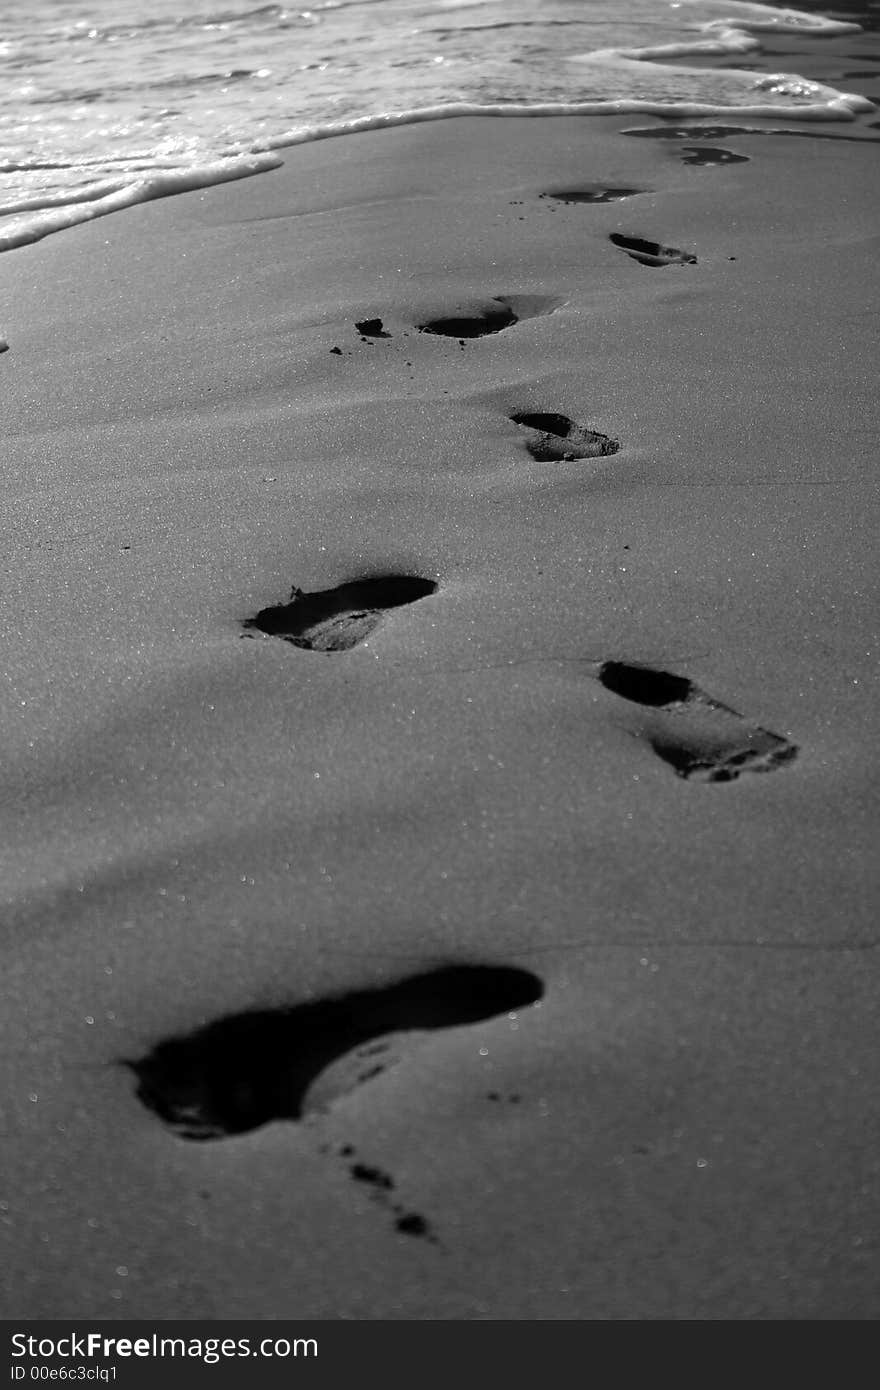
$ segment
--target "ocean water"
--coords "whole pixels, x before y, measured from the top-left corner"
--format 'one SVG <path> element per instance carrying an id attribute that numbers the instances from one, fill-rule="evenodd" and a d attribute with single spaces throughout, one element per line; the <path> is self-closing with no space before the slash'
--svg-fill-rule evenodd
<path id="1" fill-rule="evenodd" d="M 374 126 L 468 112 L 535 113 L 634 111 L 671 114 L 850 118 L 871 105 L 865 98 L 791 73 L 748 70 L 765 36 L 792 32 L 817 39 L 859 30 L 850 20 L 733 0 L 318 0 L 309 7 L 230 0 L 57 0 L 5 0 L 0 31 L 0 250 L 31 242 L 48 233 L 139 201 L 276 167 L 274 151 L 290 144 Z M 854 0 L 853 8 L 869 14 L 871 0 Z"/>

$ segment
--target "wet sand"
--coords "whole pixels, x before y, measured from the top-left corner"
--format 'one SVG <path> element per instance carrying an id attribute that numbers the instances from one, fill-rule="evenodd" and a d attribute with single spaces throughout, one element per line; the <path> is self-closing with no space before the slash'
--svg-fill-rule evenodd
<path id="1" fill-rule="evenodd" d="M 878 1315 L 876 874 L 875 515 L 877 132 L 867 120 L 809 128 L 810 139 L 767 133 L 785 122 L 690 121 L 757 133 L 657 138 L 621 134 L 665 123 L 620 117 L 453 120 L 297 146 L 275 173 L 135 208 L 1 257 L 4 416 L 4 956 L 2 1021 L 4 1316 L 20 1318 L 868 1318 Z M 722 149 L 730 158 L 688 160 L 692 147 Z"/>

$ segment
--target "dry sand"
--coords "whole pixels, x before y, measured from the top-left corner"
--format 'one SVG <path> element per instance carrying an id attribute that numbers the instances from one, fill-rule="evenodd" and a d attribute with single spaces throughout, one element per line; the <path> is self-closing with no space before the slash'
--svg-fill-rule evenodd
<path id="1" fill-rule="evenodd" d="M 45 1318 L 866 1318 L 878 1314 L 878 983 L 872 830 L 878 739 L 873 659 L 875 316 L 865 301 L 877 267 L 876 145 L 865 122 L 845 141 L 763 134 L 721 141 L 750 162 L 688 166 L 679 142 L 620 135 L 652 119 L 460 119 L 296 147 L 277 173 L 141 207 L 3 256 L 4 544 L 4 963 L 2 990 L 4 1316 Z M 512 967 L 536 977 L 539 1004 L 495 1013 L 456 1025 L 456 977 L 445 978 L 450 1026 L 412 1033 L 420 998 L 270 1017 L 250 1042 L 209 1033 L 189 1078 L 157 1072 L 168 1119 L 222 1131 L 262 1087 L 276 1108 L 295 1042 L 318 1076 L 304 1115 L 197 1144 L 139 1101 L 129 1061 L 223 1019 L 391 985 L 446 965 Z M 331 596 L 289 616 L 294 631 L 348 650 L 309 650 L 242 624 L 290 597 L 388 574 L 438 587 L 374 620 L 339 618 Z M 619 452 L 556 460 L 512 414 L 554 413 L 620 443 Z M 488 310 L 519 322 L 465 342 L 417 331 L 429 320 Z M 697 263 L 643 264 L 612 243 L 611 233 L 682 249 Z M 597 185 L 645 190 L 621 202 L 561 202 L 539 195 Z M 392 1038 L 364 1062 L 339 1018 Z M 355 589 L 335 605 L 362 612 L 372 601 Z M 358 334 L 354 324 L 378 317 L 388 338 Z M 733 757 L 736 780 L 706 780 Z"/>

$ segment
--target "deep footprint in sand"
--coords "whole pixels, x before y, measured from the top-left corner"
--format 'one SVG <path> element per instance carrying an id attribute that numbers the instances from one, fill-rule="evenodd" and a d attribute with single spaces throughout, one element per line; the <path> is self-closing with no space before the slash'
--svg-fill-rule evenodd
<path id="1" fill-rule="evenodd" d="M 694 254 L 639 238 L 613 233 L 610 237 L 611 242 L 641 264 L 656 267 L 674 265 L 697 264 L 697 258 Z"/>
<path id="2" fill-rule="evenodd" d="M 388 611 L 426 598 L 437 591 L 438 584 L 421 576 L 385 575 L 351 581 L 331 590 L 306 593 L 294 587 L 288 602 L 263 609 L 250 619 L 244 620 L 243 627 L 281 638 L 300 648 L 326 652 L 346 651 L 359 644 L 377 628 Z"/>
<path id="3" fill-rule="evenodd" d="M 571 461 L 612 455 L 620 449 L 620 441 L 577 424 L 565 415 L 551 412 L 515 412 L 509 418 L 527 431 L 526 447 L 533 458 L 540 462 Z"/>
<path id="4" fill-rule="evenodd" d="M 530 1006 L 543 996 L 543 983 L 528 971 L 510 966 L 450 965 L 412 976 L 387 986 L 363 990 L 285 1008 L 248 1012 L 220 1019 L 192 1033 L 161 1042 L 142 1058 L 122 1062 L 137 1075 L 137 1097 L 181 1138 L 210 1140 L 251 1131 L 275 1120 L 297 1121 L 324 1108 L 371 1078 L 420 1041 L 420 1033 L 478 1023 Z M 334 1085 L 321 1084 L 330 1067 L 336 1072 Z M 350 1057 L 352 1066 L 339 1068 Z"/>
<path id="5" fill-rule="evenodd" d="M 626 199 L 647 191 L 642 189 L 625 187 L 616 187 L 601 185 L 591 185 L 575 190 L 555 190 L 542 193 L 538 197 L 570 204 L 599 204 Z"/>
<path id="6" fill-rule="evenodd" d="M 433 317 L 417 325 L 420 333 L 463 340 L 476 338 L 500 332 L 525 319 L 542 316 L 551 313 L 565 301 L 555 297 L 528 295 L 496 296 L 482 305 L 461 309 L 452 314 Z"/>
<path id="7" fill-rule="evenodd" d="M 708 695 L 686 677 L 630 662 L 608 661 L 601 665 L 598 677 L 604 687 L 622 698 L 661 712 L 646 723 L 640 733 L 656 753 L 682 778 L 707 782 L 732 782 L 745 772 L 772 772 L 792 762 L 799 751 L 789 740 L 748 721 L 732 709 Z"/>

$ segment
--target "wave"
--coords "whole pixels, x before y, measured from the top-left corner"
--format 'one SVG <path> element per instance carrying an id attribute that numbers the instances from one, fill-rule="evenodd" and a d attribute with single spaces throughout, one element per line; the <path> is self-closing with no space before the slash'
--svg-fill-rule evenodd
<path id="1" fill-rule="evenodd" d="M 208 29 L 251 24 L 256 20 L 286 27 L 310 27 L 318 21 L 317 15 L 307 10 L 288 9 L 280 4 L 269 4 L 243 10 L 219 11 L 215 13 L 197 14 L 141 19 L 118 23 L 95 23 L 78 21 L 53 31 L 54 37 L 67 42 L 96 41 L 110 41 L 158 31 L 171 32 L 193 29 Z M 318 10 L 338 8 L 329 4 L 320 4 Z"/>
<path id="2" fill-rule="evenodd" d="M 48 208 L 45 202 L 38 204 L 41 210 L 37 214 L 16 216 L 0 232 L 0 252 L 31 244 L 50 234 L 147 201 L 247 177 L 280 167 L 283 162 L 278 156 L 264 155 L 257 157 L 222 160 L 189 169 L 156 172 L 133 183 L 111 182 L 113 186 L 97 185 L 88 190 L 77 190 L 77 201 L 65 203 L 64 195 L 51 195 L 55 201 Z"/>
<path id="3" fill-rule="evenodd" d="M 302 143 L 426 121 L 464 117 L 524 117 L 635 114 L 682 118 L 722 116 L 752 119 L 849 120 L 874 106 L 867 98 L 786 73 L 761 73 L 715 68 L 712 77 L 733 87 L 733 100 L 655 99 L 635 95 L 591 100 L 546 100 L 457 96 L 395 110 L 372 111 L 321 121 L 304 119 L 301 125 L 213 150 L 204 161 L 196 151 L 169 156 L 160 146 L 147 158 L 148 172 L 142 177 L 143 163 L 134 164 L 112 177 L 61 190 L 32 192 L 0 208 L 0 216 L 8 219 L 0 229 L 0 252 L 33 243 L 52 233 L 149 200 L 254 175 L 276 168 L 282 161 L 275 152 Z M 657 59 L 736 55 L 761 48 L 760 33 L 791 33 L 821 37 L 860 31 L 860 25 L 811 13 L 732 1 L 722 16 L 691 26 L 688 38 L 679 42 L 637 47 L 618 46 L 565 55 L 560 62 L 616 73 L 615 88 L 634 93 Z M 281 5 L 265 5 L 247 10 L 223 11 L 197 17 L 201 26 L 242 19 L 290 17 Z M 684 65 L 664 68 L 667 79 L 681 73 L 685 89 L 698 74 Z M 49 162 L 6 162 L 0 170 L 53 168 Z M 371 0 L 324 0 L 320 10 L 340 9 Z M 706 12 L 706 0 L 681 0 L 680 9 Z M 81 159 L 78 163 L 115 163 L 112 156 L 103 161 Z M 245 69 L 234 69 L 234 76 L 245 76 Z M 145 157 L 133 152 L 128 161 Z"/>

